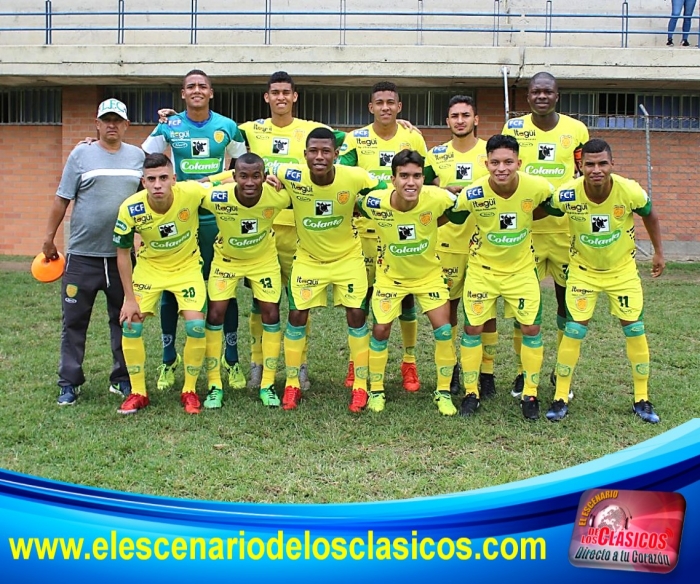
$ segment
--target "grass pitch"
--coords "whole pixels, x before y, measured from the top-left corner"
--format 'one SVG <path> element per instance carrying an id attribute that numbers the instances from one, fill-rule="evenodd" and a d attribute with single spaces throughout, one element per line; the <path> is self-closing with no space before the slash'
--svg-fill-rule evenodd
<path id="1" fill-rule="evenodd" d="M 352 415 L 347 409 L 349 393 L 343 386 L 348 354 L 344 313 L 339 308 L 314 311 L 309 356 L 312 387 L 297 411 L 270 410 L 260 405 L 255 392 L 226 390 L 224 409 L 191 416 L 184 414 L 176 391 L 163 393 L 155 390 L 155 373 L 160 357 L 158 319 L 150 318 L 145 327 L 151 406 L 131 417 L 116 414 L 121 399 L 107 391 L 111 363 L 104 297 L 98 297 L 89 333 L 85 369 L 87 379 L 76 407 L 57 407 L 56 374 L 61 324 L 59 284 L 37 284 L 27 272 L 2 271 L 3 293 L 0 297 L 0 374 L 4 414 L 0 432 L 0 466 L 10 470 L 109 489 L 187 498 L 261 502 L 351 502 L 428 496 L 489 486 L 544 474 L 600 457 L 657 435 L 700 414 L 700 342 L 697 332 L 696 294 L 700 280 L 700 265 L 670 264 L 661 279 L 651 282 L 648 266 L 641 265 L 645 287 L 645 319 L 651 354 L 650 398 L 662 420 L 658 425 L 647 424 L 632 415 L 632 383 L 620 323 L 608 314 L 607 299 L 601 299 L 584 345 L 573 385 L 575 393 L 568 418 L 557 424 L 543 418 L 554 392 L 547 379 L 555 361 L 555 304 L 553 290 L 545 286 L 543 321 L 545 357 L 540 388 L 542 416 L 538 422 L 526 422 L 509 391 L 516 370 L 511 344 L 512 321 L 500 320 L 496 370 L 497 398 L 483 403 L 477 415 L 469 419 L 440 417 L 430 398 L 435 381 L 432 335 L 426 317 L 420 317 L 418 360 L 423 388 L 415 395 L 401 390 L 399 326 L 394 327 L 388 368 L 387 409 L 381 414 Z M 241 360 L 247 370 L 249 292 L 240 291 L 241 323 L 239 330 Z M 203 376 L 198 386 L 201 397 L 207 390 Z M 280 369 L 276 384 L 282 392 L 284 380 Z M 177 346 L 185 341 L 182 324 Z"/>

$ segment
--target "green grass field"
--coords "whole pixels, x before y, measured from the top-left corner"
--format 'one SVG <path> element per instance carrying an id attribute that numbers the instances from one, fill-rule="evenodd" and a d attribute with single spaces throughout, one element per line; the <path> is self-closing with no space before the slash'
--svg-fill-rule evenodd
<path id="1" fill-rule="evenodd" d="M 435 379 L 432 336 L 426 317 L 421 317 L 418 357 L 423 388 L 415 395 L 401 390 L 399 369 L 399 329 L 395 327 L 388 370 L 387 409 L 381 414 L 352 415 L 347 409 L 349 393 L 343 386 L 348 354 L 344 313 L 336 308 L 315 311 L 309 356 L 312 387 L 297 411 L 264 409 L 253 391 L 226 392 L 224 409 L 190 417 L 183 412 L 176 391 L 164 393 L 155 390 L 155 372 L 160 356 L 158 322 L 154 317 L 145 324 L 151 406 L 131 417 L 116 414 L 121 399 L 107 391 L 111 363 L 106 313 L 102 296 L 96 305 L 89 334 L 85 368 L 87 379 L 77 406 L 58 408 L 56 378 L 61 322 L 59 284 L 38 285 L 28 273 L 2 271 L 3 293 L 0 299 L 0 366 L 4 416 L 0 431 L 0 466 L 14 471 L 98 487 L 167 496 L 234 501 L 277 502 L 343 502 L 418 497 L 479 488 L 540 475 L 585 462 L 645 440 L 700 415 L 700 343 L 695 327 L 700 265 L 672 264 L 658 282 L 646 277 L 648 266 L 642 265 L 646 299 L 645 317 L 652 361 L 651 398 L 662 420 L 658 425 L 646 424 L 631 414 L 632 386 L 620 324 L 608 314 L 607 300 L 601 300 L 584 346 L 574 381 L 575 396 L 567 419 L 556 425 L 545 420 L 527 423 L 508 391 L 516 370 L 511 346 L 511 321 L 499 321 L 500 340 L 496 366 L 497 398 L 483 403 L 475 418 L 440 417 L 430 398 Z M 544 288 L 545 361 L 540 390 L 543 415 L 554 393 L 547 379 L 555 361 L 554 291 Z M 240 350 L 243 364 L 248 363 L 247 318 L 251 299 L 246 291 L 241 292 Z M 280 370 L 276 384 L 281 391 L 284 379 Z M 206 392 L 205 379 L 200 378 L 200 396 Z M 181 347 L 185 335 L 182 327 L 178 342 Z"/>

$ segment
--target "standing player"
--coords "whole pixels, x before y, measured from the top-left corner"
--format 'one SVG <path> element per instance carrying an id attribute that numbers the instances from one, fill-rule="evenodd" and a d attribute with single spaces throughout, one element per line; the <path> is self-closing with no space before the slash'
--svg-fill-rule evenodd
<path id="1" fill-rule="evenodd" d="M 205 326 L 203 309 L 206 303 L 206 289 L 202 274 L 202 261 L 197 241 L 198 218 L 196 211 L 207 191 L 200 183 L 192 182 L 175 184 L 172 162 L 162 154 L 146 155 L 142 178 L 145 189 L 128 198 L 121 206 L 114 230 L 114 242 L 117 247 L 117 261 L 125 296 L 120 318 L 123 324 L 123 346 L 133 391 L 117 412 L 131 415 L 149 404 L 145 381 L 145 349 L 142 335 L 144 318 L 153 313 L 163 291 L 169 291 L 175 295 L 185 322 L 187 338 L 184 349 L 185 378 L 181 401 L 186 413 L 199 414 L 200 402 L 196 392 L 196 383 L 205 353 Z M 139 234 L 142 240 L 133 274 L 130 251 L 133 246 L 135 233 Z"/>
<path id="2" fill-rule="evenodd" d="M 533 420 L 539 418 L 539 402 L 537 398 L 537 389 L 543 356 L 543 348 L 540 330 L 541 306 L 540 291 L 531 244 L 531 229 L 534 209 L 547 200 L 553 192 L 553 186 L 544 179 L 519 172 L 518 143 L 512 136 L 496 135 L 488 139 L 486 147 L 489 175 L 475 182 L 460 193 L 455 207 L 457 211 L 467 211 L 475 216 L 476 228 L 472 241 L 463 299 L 465 318 L 464 334 L 461 343 L 461 360 L 466 394 L 460 408 L 461 415 L 467 416 L 475 413 L 480 404 L 480 396 L 477 384 L 478 372 L 482 359 L 481 329 L 493 310 L 498 297 L 502 296 L 519 323 L 523 334 L 522 356 L 524 387 L 521 408 L 526 419 Z"/>
<path id="3" fill-rule="evenodd" d="M 139 148 L 124 143 L 123 138 L 129 126 L 126 105 L 115 99 L 107 99 L 99 105 L 95 122 L 99 137 L 97 144 L 92 147 L 82 144 L 73 149 L 66 162 L 49 217 L 43 252 L 48 259 L 56 259 L 58 254 L 54 241 L 56 233 L 64 218 L 70 202 L 74 203 L 71 217 L 66 266 L 61 289 L 63 322 L 59 367 L 59 405 L 72 405 L 76 402 L 80 387 L 85 381 L 83 367 L 87 331 L 96 295 L 101 290 L 106 295 L 113 361 L 109 390 L 126 398 L 131 390 L 122 348 L 119 316 L 124 294 L 117 269 L 116 252 L 111 241 L 111 232 L 121 203 L 138 190 L 142 170 L 144 155 Z"/>
<path id="4" fill-rule="evenodd" d="M 427 155 L 425 172 L 426 182 L 442 187 L 456 195 L 475 180 L 487 175 L 485 141 L 477 138 L 475 132 L 479 121 L 474 100 L 470 96 L 456 95 L 449 102 L 446 122 L 452 134 L 451 140 L 430 150 Z M 470 242 L 475 226 L 474 218 L 470 217 L 465 224 L 446 223 L 438 231 L 438 254 L 450 293 L 450 319 L 453 342 L 458 338 L 458 309 L 464 286 Z M 482 335 L 483 355 L 480 376 L 480 393 L 483 398 L 495 395 L 494 360 L 498 339 L 495 317 L 485 323 Z M 455 364 L 449 389 L 454 396 L 460 393 L 459 364 Z"/>
<path id="5" fill-rule="evenodd" d="M 503 134 L 513 136 L 518 140 L 524 173 L 545 178 L 558 188 L 576 176 L 581 146 L 590 139 L 585 124 L 555 111 L 559 97 L 557 82 L 551 74 L 542 71 L 534 75 L 529 82 L 527 100 L 532 112 L 525 116 L 508 120 L 503 129 Z M 565 288 L 565 271 L 568 263 L 569 243 L 567 220 L 560 218 L 548 217 L 535 223 L 532 236 L 539 280 L 551 275 L 554 281 L 557 309 L 558 345 L 561 341 L 566 321 Z M 512 396 L 517 397 L 522 394 L 523 385 L 522 362 L 519 362 L 519 372 L 513 384 Z M 516 324 L 513 341 L 516 354 L 520 356 L 523 335 Z M 554 382 L 554 371 L 550 379 Z"/>
<path id="6" fill-rule="evenodd" d="M 183 81 L 182 97 L 186 105 L 186 111 L 174 115 L 158 125 L 141 146 L 148 153 L 163 153 L 170 144 L 178 180 L 198 180 L 223 170 L 226 156 L 235 159 L 246 152 L 244 140 L 235 122 L 210 110 L 210 101 L 214 97 L 210 78 L 203 71 L 195 69 L 187 73 Z M 168 389 L 174 385 L 174 372 L 179 360 L 175 347 L 175 337 L 177 328 L 178 304 L 173 294 L 165 292 L 161 302 L 161 323 L 163 343 L 163 362 L 159 369 L 158 389 Z M 242 389 L 247 383 L 238 363 L 237 337 L 238 319 L 237 303 L 235 299 L 229 304 L 224 325 L 226 344 L 224 366 L 228 369 L 231 388 Z M 199 209 L 199 242 L 204 264 L 204 278 L 208 280 L 217 228 L 213 215 L 205 210 Z"/>
<path id="7" fill-rule="evenodd" d="M 264 367 L 259 397 L 265 406 L 280 406 L 280 401 L 274 389 L 274 382 L 281 341 L 279 302 L 282 289 L 279 263 L 272 232 L 272 223 L 279 210 L 290 207 L 291 201 L 286 191 L 277 192 L 273 187 L 265 183 L 265 166 L 262 158 L 252 153 L 246 153 L 237 159 L 235 165 L 235 186 L 218 186 L 204 199 L 202 206 L 216 217 L 219 232 L 214 249 L 214 258 L 208 285 L 209 301 L 206 328 L 206 364 L 209 392 L 204 402 L 204 408 L 221 408 L 223 395 L 219 363 L 222 341 L 222 326 L 229 301 L 236 296 L 237 283 L 244 278 L 248 279 L 262 315 L 263 327 L 261 361 Z"/>
<path id="8" fill-rule="evenodd" d="M 581 344 L 587 333 L 587 326 L 593 315 L 598 295 L 603 292 L 608 296 L 611 313 L 619 319 L 626 339 L 627 355 L 632 367 L 634 390 L 633 412 L 647 422 L 656 423 L 660 420 L 648 398 L 649 352 L 643 320 L 643 292 L 635 261 L 635 232 L 633 212 L 641 216 L 655 250 L 652 267 L 652 277 L 660 277 L 665 267 L 659 221 L 647 194 L 638 183 L 613 173 L 613 160 L 610 146 L 604 140 L 592 139 L 582 147 L 582 177 L 564 185 L 552 200 L 551 205 L 559 214 L 568 216 L 571 233 L 571 252 L 566 291 L 566 305 L 571 316 L 558 351 L 556 389 L 554 400 L 546 416 L 551 421 L 561 420 L 567 415 L 569 394 L 573 371 L 579 358 Z"/>
<path id="9" fill-rule="evenodd" d="M 392 160 L 395 154 L 405 149 L 414 150 L 424 157 L 427 153 L 425 142 L 420 134 L 408 130 L 397 122 L 397 115 L 403 108 L 396 85 L 390 82 L 379 82 L 373 86 L 368 107 L 374 118 L 373 124 L 349 133 L 346 137 L 340 162 L 344 165 L 361 167 L 378 179 L 388 183 L 391 178 L 391 170 Z M 404 389 L 408 391 L 416 391 L 421 387 L 416 366 L 415 349 L 417 338 L 417 324 L 415 303 L 412 295 L 407 295 L 402 302 L 402 310 L 399 317 L 404 351 L 401 368 Z M 361 218 L 356 221 L 356 226 L 361 238 L 370 292 L 374 283 L 376 266 L 377 248 L 376 226 L 366 219 Z M 350 385 L 354 374 L 353 363 L 350 362 L 345 386 Z"/>
<path id="10" fill-rule="evenodd" d="M 388 357 L 387 346 L 393 320 L 399 315 L 403 299 L 409 294 L 415 295 L 432 324 L 435 340 L 435 363 L 437 371 L 437 387 L 433 394 L 433 399 L 440 413 L 449 417 L 457 413 L 450 394 L 450 381 L 456 358 L 450 323 L 449 293 L 436 252 L 438 233 L 438 221 L 446 211 L 453 207 L 456 197 L 448 191 L 431 186 L 424 187 L 424 158 L 418 151 L 405 149 L 393 156 L 391 167 L 393 188 L 373 192 L 370 196 L 362 197 L 358 203 L 360 210 L 376 226 L 378 237 L 378 253 L 375 285 L 372 298 L 372 309 L 374 320 L 369 355 L 371 389 L 368 406 L 371 411 L 380 412 L 385 408 L 384 376 Z"/>
<path id="11" fill-rule="evenodd" d="M 364 307 L 367 293 L 367 282 L 360 242 L 351 224 L 357 195 L 384 185 L 364 170 L 333 165 L 338 153 L 333 132 L 325 128 L 318 128 L 308 134 L 305 151 L 306 165 L 279 165 L 275 174 L 291 195 L 298 232 L 299 242 L 288 284 L 288 293 L 290 309 L 284 342 L 287 378 L 282 407 L 288 410 L 296 408 L 301 398 L 299 374 L 306 337 L 306 325 L 309 309 L 326 304 L 326 290 L 328 285 L 334 285 L 334 303 L 345 306 L 348 326 L 348 340 L 351 358 L 357 365 L 349 410 L 359 412 L 366 406 L 368 397 L 367 388 L 369 337 Z"/>

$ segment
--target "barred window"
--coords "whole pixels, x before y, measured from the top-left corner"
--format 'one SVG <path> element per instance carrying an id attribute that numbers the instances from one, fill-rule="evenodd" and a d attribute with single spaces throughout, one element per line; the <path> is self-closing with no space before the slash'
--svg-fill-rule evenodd
<path id="1" fill-rule="evenodd" d="M 106 87 L 104 94 L 105 98 L 115 98 L 123 102 L 127 107 L 130 123 L 135 124 L 154 125 L 158 123 L 158 109 L 169 108 L 179 110 L 182 105 L 179 89 L 164 87 L 143 88 L 118 86 L 120 87 Z"/>
<path id="2" fill-rule="evenodd" d="M 0 124 L 11 125 L 60 125 L 62 121 L 62 93 L 61 88 L 0 88 Z"/>

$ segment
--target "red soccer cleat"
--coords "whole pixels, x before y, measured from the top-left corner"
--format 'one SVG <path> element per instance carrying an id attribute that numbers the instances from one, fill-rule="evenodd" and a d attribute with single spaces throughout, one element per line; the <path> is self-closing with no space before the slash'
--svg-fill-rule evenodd
<path id="1" fill-rule="evenodd" d="M 302 397 L 301 389 L 297 387 L 291 386 L 287 386 L 285 389 L 282 401 L 282 408 L 285 410 L 292 410 L 297 408 L 299 404 Z"/>
<path id="2" fill-rule="evenodd" d="M 401 372 L 403 380 L 403 388 L 409 392 L 417 392 L 420 388 L 420 383 L 417 370 L 415 363 L 409 363 L 403 362 L 401 366 Z"/>
<path id="3" fill-rule="evenodd" d="M 369 396 L 367 391 L 363 389 L 356 389 L 351 392 L 351 401 L 349 405 L 349 410 L 354 413 L 358 413 L 363 411 L 367 405 Z"/>
<path id="4" fill-rule="evenodd" d="M 116 412 L 122 414 L 133 414 L 149 405 L 149 398 L 144 395 L 131 393 Z"/>
<path id="5" fill-rule="evenodd" d="M 199 398 L 196 393 L 192 392 L 183 392 L 181 395 L 181 402 L 184 407 L 186 413 L 191 414 L 199 414 L 201 411 L 201 404 Z"/>

